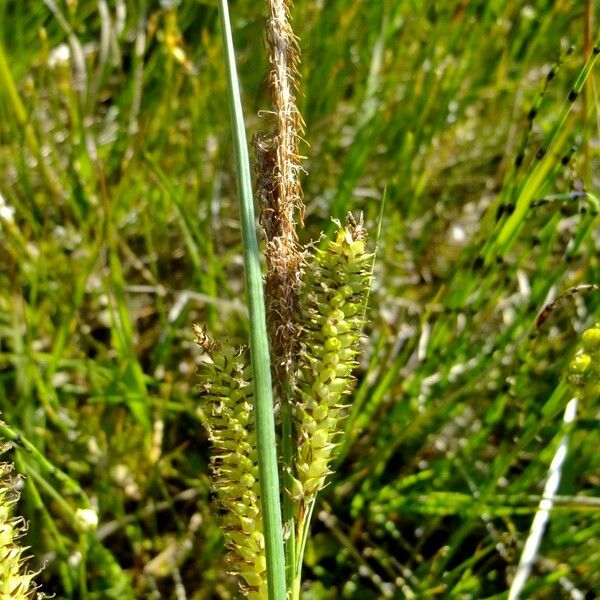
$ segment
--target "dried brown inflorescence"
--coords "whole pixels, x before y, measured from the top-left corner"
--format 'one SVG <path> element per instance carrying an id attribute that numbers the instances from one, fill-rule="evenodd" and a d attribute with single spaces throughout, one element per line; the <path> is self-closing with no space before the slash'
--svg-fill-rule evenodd
<path id="1" fill-rule="evenodd" d="M 299 176 L 301 169 L 298 147 L 305 126 L 297 108 L 295 94 L 298 82 L 299 46 L 290 24 L 290 0 L 270 0 L 266 32 L 266 40 L 271 68 L 269 79 L 273 105 L 272 115 L 273 132 L 255 136 L 257 195 L 261 211 L 260 220 L 265 232 L 267 244 L 265 252 L 267 264 L 266 287 L 268 318 L 274 364 L 281 377 L 290 373 L 298 336 L 297 313 L 297 298 L 300 274 L 301 255 L 296 232 L 296 220 L 302 223 L 304 206 Z"/>

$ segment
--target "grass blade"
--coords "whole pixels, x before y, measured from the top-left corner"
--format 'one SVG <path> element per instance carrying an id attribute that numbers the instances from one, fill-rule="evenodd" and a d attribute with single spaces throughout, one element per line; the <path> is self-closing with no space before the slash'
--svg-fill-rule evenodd
<path id="1" fill-rule="evenodd" d="M 229 103 L 234 143 L 244 257 L 246 290 L 250 321 L 250 342 L 252 370 L 255 389 L 255 412 L 257 435 L 262 514 L 266 549 L 269 599 L 284 600 L 286 593 L 285 570 L 278 473 L 270 364 L 263 289 L 254 211 L 249 159 L 237 75 L 227 0 L 219 1 L 222 34 L 227 68 Z"/>

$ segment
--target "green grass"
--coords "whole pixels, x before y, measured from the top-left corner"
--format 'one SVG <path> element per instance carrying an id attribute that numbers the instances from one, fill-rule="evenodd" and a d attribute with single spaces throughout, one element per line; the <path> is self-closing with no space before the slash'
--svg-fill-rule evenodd
<path id="1" fill-rule="evenodd" d="M 574 284 L 599 282 L 597 215 L 565 196 L 581 189 L 598 196 L 596 68 L 584 68 L 585 2 L 493 0 L 311 2 L 298 0 L 293 15 L 302 50 L 303 95 L 298 96 L 306 123 L 305 242 L 330 229 L 330 218 L 362 210 L 373 239 L 384 189 L 386 201 L 359 380 L 337 470 L 318 502 L 305 560 L 304 598 L 506 598 L 556 446 L 563 435 L 562 415 L 571 392 L 564 373 L 584 328 L 599 320 L 600 296 L 594 291 L 561 302 L 538 331 L 534 320 L 549 300 Z M 9 431 L 27 441 L 11 454 L 18 470 L 27 477 L 18 511 L 30 522 L 26 539 L 44 590 L 61 598 L 182 598 L 230 598 L 236 589 L 223 564 L 222 539 L 212 505 L 208 473 L 209 443 L 196 412 L 199 396 L 194 375 L 200 355 L 193 341 L 192 323 L 206 321 L 213 337 L 246 344 L 250 330 L 244 302 L 244 275 L 225 69 L 216 1 L 185 2 L 170 11 L 146 0 L 128 1 L 122 25 L 112 2 L 105 18 L 94 1 L 56 2 L 62 21 L 42 2 L 6 0 L 0 3 L 0 409 Z M 573 598 L 571 587 L 590 599 L 600 594 L 600 465 L 597 397 L 581 402 L 556 505 L 524 598 Z M 264 126 L 258 112 L 269 108 L 262 30 L 265 11 L 261 3 L 239 0 L 230 6 L 247 131 L 250 135 Z M 77 89 L 78 73 L 58 58 L 69 38 L 83 49 L 88 87 Z M 74 514 L 89 505 L 99 510 L 97 534 L 80 531 Z M 567 100 L 582 73 L 589 76 L 575 103 Z"/>

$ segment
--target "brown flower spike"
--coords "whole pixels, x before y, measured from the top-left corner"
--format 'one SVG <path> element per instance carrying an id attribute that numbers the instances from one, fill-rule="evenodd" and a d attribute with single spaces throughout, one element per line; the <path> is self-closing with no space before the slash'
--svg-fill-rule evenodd
<path id="1" fill-rule="evenodd" d="M 273 131 L 268 134 L 258 134 L 254 139 L 256 158 L 255 168 L 258 200 L 261 210 L 260 220 L 265 232 L 267 242 L 265 253 L 267 265 L 266 288 L 269 331 L 275 368 L 280 377 L 290 373 L 298 336 L 297 303 L 301 259 L 296 231 L 296 218 L 302 223 L 304 207 L 299 176 L 301 170 L 298 146 L 305 126 L 296 105 L 295 92 L 297 88 L 299 53 L 298 43 L 290 24 L 290 0 L 272 0 L 268 3 L 269 9 L 266 31 L 266 40 L 271 67 L 269 82 L 273 105 Z"/>

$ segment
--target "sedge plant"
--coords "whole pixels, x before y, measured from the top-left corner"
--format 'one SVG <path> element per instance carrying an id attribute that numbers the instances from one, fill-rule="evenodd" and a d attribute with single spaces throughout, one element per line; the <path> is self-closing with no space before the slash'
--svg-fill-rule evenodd
<path id="1" fill-rule="evenodd" d="M 362 221 L 349 214 L 345 224 L 338 222 L 334 236 L 302 248 L 295 227 L 303 218 L 299 144 L 304 125 L 294 98 L 298 83 L 299 48 L 290 23 L 290 0 L 270 0 L 266 34 L 271 70 L 269 80 L 273 104 L 271 131 L 255 136 L 257 196 L 265 239 L 265 299 L 263 295 L 244 128 L 226 0 L 220 2 L 236 158 L 250 323 L 250 351 L 214 342 L 202 326 L 196 326 L 196 339 L 207 359 L 199 374 L 204 402 L 199 411 L 213 445 L 212 465 L 213 485 L 219 506 L 230 572 L 238 577 L 241 590 L 247 598 L 299 599 L 303 557 L 317 494 L 325 486 L 342 432 L 342 423 L 354 381 L 352 373 L 356 365 L 371 280 L 373 256 L 367 249 L 367 232 Z M 283 487 L 279 489 L 276 448 Z M 279 416 L 276 434 L 275 411 Z"/>
<path id="2" fill-rule="evenodd" d="M 598 294 L 570 302 L 547 325 L 545 339 L 527 337 L 541 307 L 568 286 L 599 281 L 594 130 L 598 106 L 593 93 L 595 66 L 578 96 L 578 75 L 593 52 L 594 22 L 576 3 L 524 2 L 344 2 L 297 2 L 295 13 L 302 22 L 304 94 L 293 87 L 289 22 L 280 18 L 282 4 L 270 3 L 267 48 L 282 102 L 262 103 L 266 131 L 257 138 L 256 174 L 254 202 L 262 204 L 266 315 L 279 472 L 285 584 L 291 590 L 312 508 L 320 520 L 318 538 L 308 543 L 303 588 L 306 596 L 441 598 L 506 596 L 558 442 L 568 386 L 563 377 L 580 320 L 598 320 Z M 3 266 L 0 299 L 0 403 L 20 442 L 13 455 L 16 469 L 27 477 L 20 508 L 30 524 L 27 545 L 48 564 L 39 578 L 50 591 L 65 598 L 104 598 L 196 595 L 229 597 L 217 566 L 220 534 L 208 514 L 203 465 L 206 448 L 181 442 L 191 409 L 192 357 L 185 334 L 200 317 L 214 333 L 219 324 L 238 342 L 243 308 L 237 297 L 236 235 L 230 217 L 229 176 L 223 173 L 225 125 L 221 45 L 212 2 L 29 2 L 0 3 L 0 34 L 5 66 L 0 65 L 0 223 Z M 304 427 L 332 422 L 298 392 L 317 373 L 319 357 L 335 362 L 345 352 L 311 320 L 335 286 L 315 276 L 322 256 L 301 244 L 319 233 L 302 232 L 299 204 L 287 225 L 274 211 L 285 206 L 277 182 L 299 171 L 301 164 L 311 172 L 304 182 L 308 227 L 331 214 L 342 222 L 323 225 L 330 235 L 317 245 L 323 252 L 353 225 L 343 220 L 352 203 L 371 218 L 384 186 L 390 198 L 379 277 L 383 284 L 372 300 L 369 361 L 355 393 L 344 436 L 301 435 Z M 547 529 L 521 597 L 594 597 L 600 588 L 597 507 L 599 469 L 597 399 L 592 387 L 571 433 L 569 455 Z M 253 545 L 241 569 L 229 563 L 249 593 L 263 593 L 268 547 L 255 462 L 234 488 L 216 494 L 226 528 L 248 535 Z M 207 353 L 205 371 L 219 370 L 220 356 L 231 356 L 228 394 L 202 380 L 204 417 L 234 394 L 233 417 L 248 424 L 232 438 L 239 444 L 258 434 L 249 351 L 240 354 L 219 336 L 220 350 Z M 267 86 L 255 60 L 262 51 L 255 18 L 265 4 L 240 1 L 235 6 L 247 99 L 256 99 Z M 281 144 L 298 120 L 290 104 L 294 93 L 304 117 L 313 161 L 291 163 Z M 318 452 L 334 453 L 339 439 L 345 468 L 326 489 L 331 508 L 313 495 L 324 479 L 308 467 Z M 88 506 L 73 481 L 100 507 L 98 532 L 71 540 L 74 504 Z M 223 508 L 244 494 L 238 525 Z M 319 337 L 312 362 L 303 355 L 309 333 Z M 291 300 L 292 313 L 279 321 L 278 298 Z M 293 347 L 287 364 L 273 328 Z M 351 396 L 344 392 L 334 407 L 342 420 Z M 288 288 L 275 286 L 275 267 L 287 271 Z M 85 53 L 80 63 L 69 48 L 74 35 Z M 223 481 L 239 472 L 224 473 L 225 458 L 213 463 Z M 219 431 L 206 422 L 217 456 Z M 88 73 L 86 90 L 80 87 L 81 65 Z M 281 252 L 290 239 L 297 255 Z"/>

